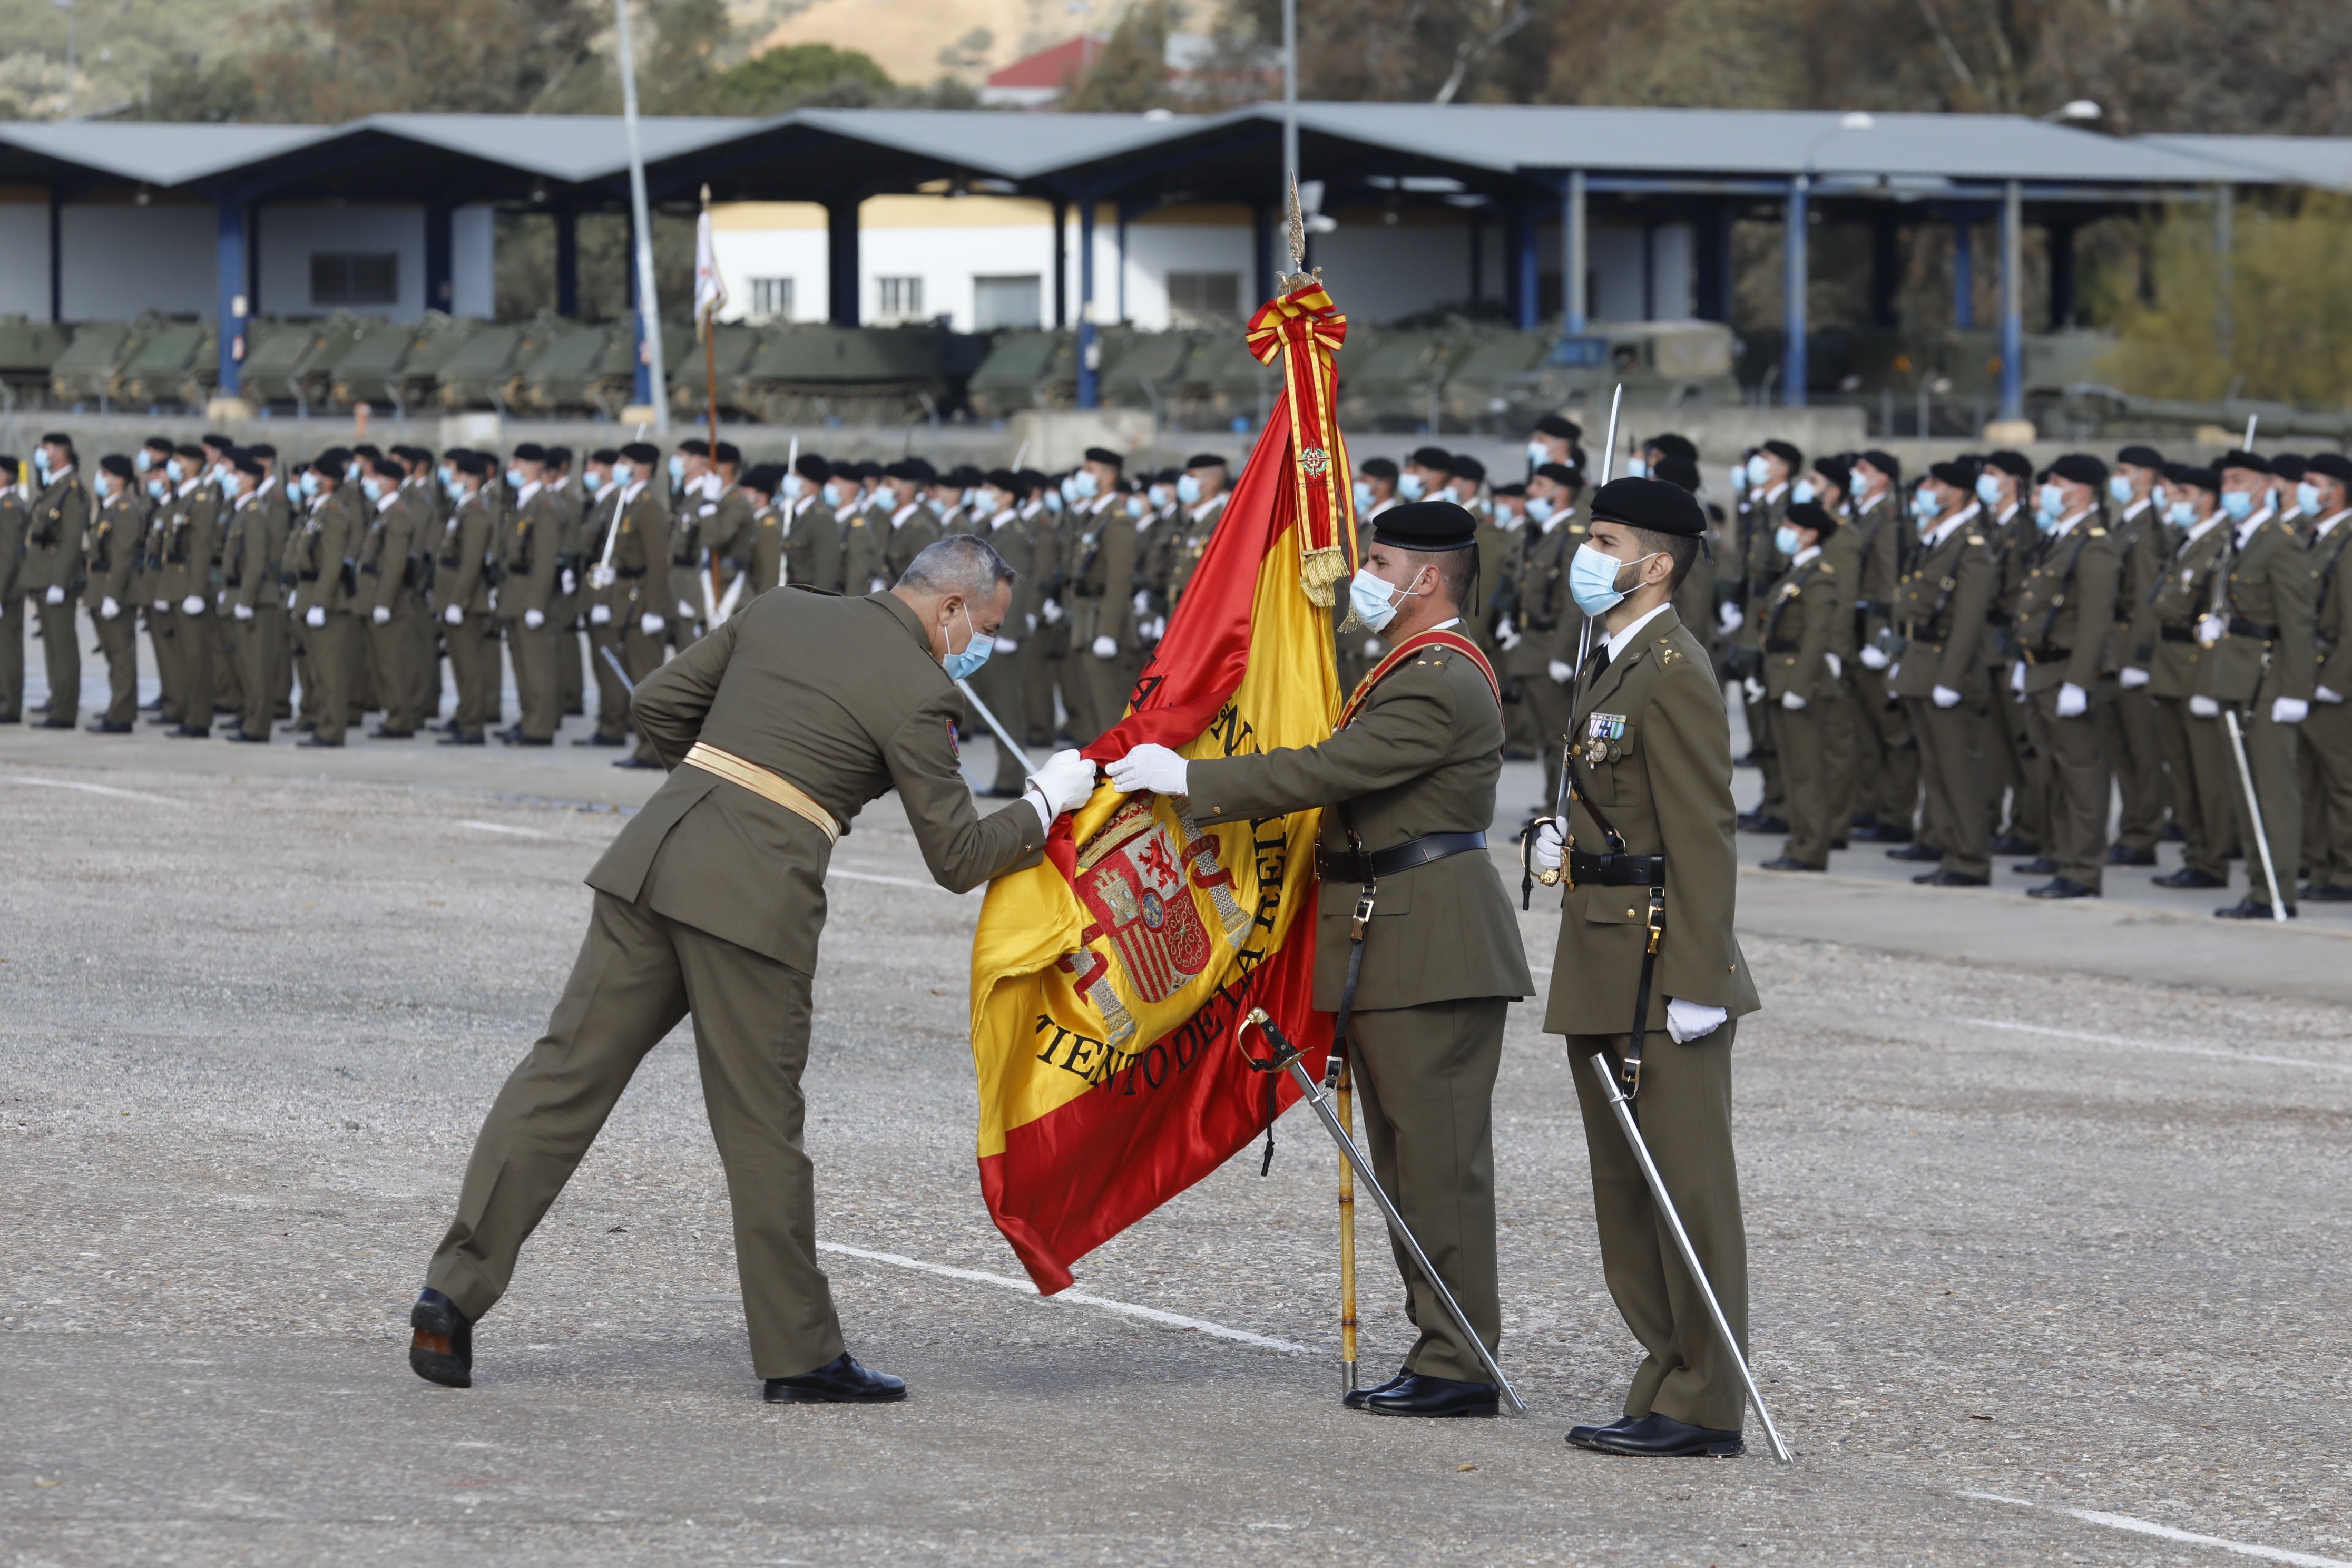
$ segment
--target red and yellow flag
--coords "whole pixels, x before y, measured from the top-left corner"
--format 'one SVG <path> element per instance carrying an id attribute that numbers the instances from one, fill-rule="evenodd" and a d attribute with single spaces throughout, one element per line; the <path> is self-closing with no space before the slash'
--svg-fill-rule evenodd
<path id="1" fill-rule="evenodd" d="M 1314 1058 L 1328 1051 L 1330 1019 L 1311 1007 L 1318 813 L 1202 827 L 1178 801 L 1105 788 L 1055 826 L 1041 866 L 995 880 L 987 896 L 973 942 L 971 1027 L 980 1100 L 978 1151 L 983 1194 L 996 1223 L 1044 1293 L 1069 1287 L 1071 1263 L 1214 1170 L 1262 1130 L 1265 1079 L 1248 1070 L 1234 1034 L 1250 1006 L 1264 1006 Z M 1150 742 L 1202 758 L 1315 744 L 1329 737 L 1340 707 L 1328 610 L 1334 586 L 1355 570 L 1351 488 L 1337 422 L 1332 363 L 1347 324 L 1318 282 L 1266 304 L 1249 323 L 1251 347 L 1265 362 L 1286 358 L 1284 390 L 1124 718 L 1086 752 L 1102 762 Z M 1277 1109 L 1297 1099 L 1286 1078 L 1277 1080 Z"/>

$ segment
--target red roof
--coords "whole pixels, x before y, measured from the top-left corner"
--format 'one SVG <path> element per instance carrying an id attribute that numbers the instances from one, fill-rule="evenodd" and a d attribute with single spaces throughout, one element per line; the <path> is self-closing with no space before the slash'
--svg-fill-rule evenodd
<path id="1" fill-rule="evenodd" d="M 986 85 L 992 88 L 1046 89 L 1060 88 L 1071 76 L 1091 65 L 1106 47 L 1103 39 L 1081 36 L 1016 61 L 987 76 Z"/>

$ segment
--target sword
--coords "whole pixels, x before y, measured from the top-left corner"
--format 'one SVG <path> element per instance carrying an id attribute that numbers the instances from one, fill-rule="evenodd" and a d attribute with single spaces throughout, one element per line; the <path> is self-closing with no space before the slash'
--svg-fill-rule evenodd
<path id="1" fill-rule="evenodd" d="M 1006 747 L 1021 763 L 1025 773 L 1034 776 L 1037 766 L 1021 745 L 1014 741 L 1006 728 L 979 697 L 966 679 L 957 679 L 956 685 L 995 736 L 999 743 Z"/>
<path id="2" fill-rule="evenodd" d="M 1635 1156 L 1655 1204 L 1666 1218 L 1681 1257 L 1698 1289 L 1723 1345 L 1738 1368 L 1747 1394 L 1764 1426 L 1774 1458 L 1785 1464 L 1793 1462 L 1792 1456 L 1774 1425 L 1751 1373 L 1641 1134 L 1629 1102 L 1603 1053 L 1595 1053 L 1589 1058 L 1617 1120 Z"/>
<path id="3" fill-rule="evenodd" d="M 624 666 L 610 645 L 599 646 L 599 652 L 629 695 L 633 700 L 635 688 L 625 673 Z"/>
<path id="4" fill-rule="evenodd" d="M 1606 486 L 1612 475 L 1623 384 L 1618 383 L 1613 392 L 1606 440 L 1601 457 L 1601 484 Z M 1592 636 L 1593 616 L 1585 616 L 1580 628 L 1579 650 L 1572 682 L 1571 699 L 1579 695 L 1586 673 Z M 1564 834 L 1566 815 L 1565 803 L 1569 774 L 1569 761 L 1563 754 L 1559 781 L 1556 790 L 1554 816 L 1562 821 Z M 1564 752 L 1566 736 L 1560 738 Z M 1572 700 L 1571 715 L 1576 704 Z"/>
<path id="5" fill-rule="evenodd" d="M 1301 1054 L 1262 1007 L 1253 1007 L 1241 1026 L 1256 1026 L 1277 1051 L 1272 1062 L 1262 1062 L 1244 1052 L 1254 1069 L 1263 1071 L 1287 1070 L 1333 1139 L 1357 1177 L 1370 1193 L 1392 1231 L 1437 1294 L 1450 1319 L 1466 1340 L 1513 1415 L 1525 1415 L 1528 1409 L 1410 1230 L 1400 1210 L 1378 1182 L 1371 1166 L 1337 1115 L 1321 1085 L 1305 1071 Z"/>
<path id="6" fill-rule="evenodd" d="M 2282 897 L 2281 889 L 2257 794 L 2251 774 L 2248 758 L 2235 708 L 2224 708 L 2223 715 L 2236 764 L 2249 808 L 2251 825 L 2261 853 L 2261 859 L 2270 893 L 2270 910 L 2273 921 L 2282 923 L 2287 919 Z"/>

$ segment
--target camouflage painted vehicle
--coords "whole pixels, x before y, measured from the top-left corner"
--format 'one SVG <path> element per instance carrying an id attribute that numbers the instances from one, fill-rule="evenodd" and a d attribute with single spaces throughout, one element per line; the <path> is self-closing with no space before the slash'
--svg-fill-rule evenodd
<path id="1" fill-rule="evenodd" d="M 589 412 L 611 418 L 631 399 L 634 388 L 635 334 L 628 326 L 561 321 L 551 331 L 545 346 L 516 380 L 512 400 L 517 407 L 542 415 Z"/>
<path id="2" fill-rule="evenodd" d="M 1555 337 L 1540 363 L 1523 372 L 1504 374 L 1480 387 L 1464 386 L 1464 401 L 1478 408 L 1489 429 L 1518 431 L 1543 411 L 1566 411 L 1589 426 L 1595 416 L 1603 418 L 1616 385 L 1623 384 L 1627 406 L 1675 408 L 1737 404 L 1741 394 L 1734 370 L 1734 338 L 1724 323 L 1687 320 L 1672 321 L 1595 322 L 1576 338 Z"/>
<path id="3" fill-rule="evenodd" d="M 33 321 L 22 315 L 0 316 L 0 393 L 9 406 L 45 395 L 50 384 L 52 368 L 72 342 L 72 329 L 61 324 Z"/>
<path id="4" fill-rule="evenodd" d="M 247 353 L 240 372 L 240 394 L 257 408 L 278 403 L 293 403 L 296 399 L 296 379 L 299 368 L 321 335 L 317 322 L 253 318 L 246 325 Z"/>
<path id="5" fill-rule="evenodd" d="M 61 403 L 71 405 L 117 399 L 120 371 L 163 323 L 157 318 L 142 317 L 135 321 L 85 322 L 75 329 L 72 342 L 52 364 L 50 380 L 51 395 Z"/>
<path id="6" fill-rule="evenodd" d="M 118 395 L 125 404 L 156 405 L 176 402 L 200 413 L 217 380 L 216 329 L 211 321 L 173 321 L 163 323 L 124 364 L 118 379 Z"/>
<path id="7" fill-rule="evenodd" d="M 989 352 L 967 382 L 967 400 L 975 417 L 998 420 L 1012 413 L 1038 408 L 1069 407 L 1074 400 L 1076 365 L 1074 335 L 1066 330 L 1013 330 L 996 333 Z"/>
<path id="8" fill-rule="evenodd" d="M 1180 429 L 1256 429 L 1269 414 L 1278 389 L 1278 373 L 1256 362 L 1239 331 L 1217 331 L 1198 337 L 1171 386 L 1164 422 Z M 1340 363 L 1340 384 L 1344 399 L 1349 369 L 1344 354 Z M 1356 340 L 1352 327 L 1349 353 Z"/>
<path id="9" fill-rule="evenodd" d="M 486 324 L 474 329 L 439 367 L 432 399 L 441 407 L 451 411 L 493 407 L 504 412 L 516 380 L 553 331 L 550 326 L 538 321 L 528 323 Z"/>
<path id="10" fill-rule="evenodd" d="M 902 424 L 944 415 L 954 404 L 959 384 L 986 366 L 979 353 L 986 340 L 929 324 L 857 329 L 811 324 L 772 328 L 741 375 L 730 405 L 772 424 Z"/>
<path id="11" fill-rule="evenodd" d="M 1105 406 L 1150 408 L 1164 422 L 1164 408 L 1175 384 L 1199 340 L 1191 332 L 1174 331 L 1129 333 L 1114 359 L 1108 341 L 1099 385 L 1099 399 Z"/>
<path id="12" fill-rule="evenodd" d="M 344 408 L 365 403 L 373 408 L 404 413 L 407 399 L 402 378 L 407 361 L 420 336 L 416 324 L 379 321 L 362 324 L 331 370 L 324 401 Z"/>
<path id="13" fill-rule="evenodd" d="M 1443 425 L 1443 391 L 1457 357 L 1464 355 L 1475 341 L 1465 327 L 1432 329 L 1388 329 L 1351 335 L 1339 372 L 1340 417 L 1349 427 L 1401 432 L 1433 430 Z"/>
<path id="14" fill-rule="evenodd" d="M 477 320 L 454 318 L 430 310 L 414 330 L 416 334 L 394 374 L 387 378 L 387 400 L 396 407 L 415 408 L 434 403 L 442 370 L 485 324 Z"/>
<path id="15" fill-rule="evenodd" d="M 762 329 L 744 324 L 720 323 L 713 327 L 707 342 L 698 338 L 689 322 L 682 336 L 672 336 L 666 325 L 664 338 L 672 417 L 702 418 L 708 410 L 714 367 L 720 414 L 741 416 L 747 412 L 740 401 L 745 373 L 761 346 Z"/>
<path id="16" fill-rule="evenodd" d="M 335 372 L 341 362 L 371 329 L 382 324 L 373 318 L 358 318 L 339 311 L 318 324 L 318 334 L 293 371 L 293 395 L 299 408 L 324 407 L 331 398 Z"/>

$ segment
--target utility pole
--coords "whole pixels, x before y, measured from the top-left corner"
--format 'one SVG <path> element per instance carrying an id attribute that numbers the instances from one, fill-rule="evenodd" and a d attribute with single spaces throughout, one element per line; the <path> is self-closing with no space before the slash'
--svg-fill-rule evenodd
<path id="1" fill-rule="evenodd" d="M 637 290 L 636 307 L 639 346 L 636 388 L 638 402 L 653 409 L 655 433 L 666 437 L 668 433 L 668 410 L 660 324 L 658 317 L 647 190 L 638 130 L 638 106 L 628 14 L 628 0 L 615 0 L 618 60 L 624 94 L 625 127 L 630 177 Z"/>

